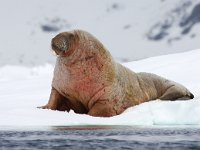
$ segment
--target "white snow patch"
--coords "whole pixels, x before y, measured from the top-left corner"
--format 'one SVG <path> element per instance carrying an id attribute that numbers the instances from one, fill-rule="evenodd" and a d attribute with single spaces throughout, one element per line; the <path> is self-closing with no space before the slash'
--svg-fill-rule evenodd
<path id="1" fill-rule="evenodd" d="M 60 126 L 83 125 L 200 125 L 200 72 L 199 68 L 200 62 L 200 50 L 195 50 L 193 51 L 177 54 L 155 57 L 139 61 L 123 64 L 136 72 L 142 71 L 155 73 L 176 81 L 186 86 L 195 96 L 195 100 L 183 101 L 163 101 L 157 100 L 141 104 L 128 109 L 124 113 L 120 115 L 108 118 L 92 117 L 92 116 L 77 114 L 71 111 L 69 113 L 49 110 L 38 109 L 37 107 L 47 103 L 49 97 L 53 72 L 53 65 L 48 65 L 31 68 L 16 66 L 5 66 L 0 69 L 0 126 Z"/>

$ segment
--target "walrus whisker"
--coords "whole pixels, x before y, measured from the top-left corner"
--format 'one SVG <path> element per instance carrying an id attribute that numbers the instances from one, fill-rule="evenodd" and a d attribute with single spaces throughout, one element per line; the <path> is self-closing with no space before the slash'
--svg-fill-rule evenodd
<path id="1" fill-rule="evenodd" d="M 62 41 L 60 45 L 59 44 L 59 49 L 63 51 L 67 51 L 68 47 L 68 45 L 66 41 Z"/>

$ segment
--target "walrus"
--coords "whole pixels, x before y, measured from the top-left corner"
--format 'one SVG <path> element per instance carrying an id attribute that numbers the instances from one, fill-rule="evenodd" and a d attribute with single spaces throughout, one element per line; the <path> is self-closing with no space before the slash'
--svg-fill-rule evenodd
<path id="1" fill-rule="evenodd" d="M 145 102 L 157 99 L 164 100 L 171 100 L 171 101 L 180 99 L 184 100 L 193 99 L 193 94 L 181 84 L 169 80 L 154 74 L 142 72 L 140 73 L 135 73 L 124 66 L 114 61 L 114 60 L 110 53 L 99 40 L 89 33 L 81 30 L 74 30 L 67 32 L 63 32 L 57 35 L 52 39 L 51 44 L 52 50 L 56 53 L 57 57 L 56 65 L 55 66 L 51 92 L 49 100 L 47 104 L 40 108 L 63 111 L 67 111 L 74 110 L 75 113 L 86 114 L 93 116 L 104 117 L 109 117 L 121 114 L 125 110 L 130 107 Z"/>

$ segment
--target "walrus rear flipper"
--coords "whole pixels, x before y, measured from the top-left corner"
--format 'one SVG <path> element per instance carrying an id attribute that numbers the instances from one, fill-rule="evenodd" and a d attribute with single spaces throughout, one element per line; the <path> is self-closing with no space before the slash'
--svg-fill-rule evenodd
<path id="1" fill-rule="evenodd" d="M 195 98 L 194 97 L 194 96 L 191 92 L 191 94 L 192 95 L 183 97 L 176 99 L 179 100 L 187 100 Z"/>
<path id="2" fill-rule="evenodd" d="M 174 85 L 175 86 L 172 86 L 165 91 L 165 93 L 158 99 L 165 100 L 169 100 L 173 101 L 178 100 L 186 100 L 193 99 L 194 97 L 194 95 L 186 89 L 185 88 Z"/>

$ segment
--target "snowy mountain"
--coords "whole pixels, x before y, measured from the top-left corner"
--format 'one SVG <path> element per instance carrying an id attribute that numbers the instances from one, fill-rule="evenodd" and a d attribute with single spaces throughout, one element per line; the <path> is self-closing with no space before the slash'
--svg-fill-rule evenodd
<path id="1" fill-rule="evenodd" d="M 86 0 L 82 1 L 78 0 L 33 0 L 35 1 L 20 0 L 16 1 L 10 0 L 5 1 L 1 1 L 0 10 L 1 25 L 0 32 L 0 65 L 10 64 L 13 65 L 38 65 L 48 63 L 54 63 L 55 58 L 50 51 L 50 42 L 53 37 L 60 32 L 79 28 L 90 32 L 96 36 L 111 52 L 112 54 L 117 60 L 122 61 L 136 60 L 153 56 L 174 53 L 200 48 L 199 38 L 200 40 L 200 27 L 199 23 L 200 19 L 200 0 L 178 0 L 174 1 L 160 0 L 149 1 L 145 0 L 136 1 L 130 0 Z"/>

